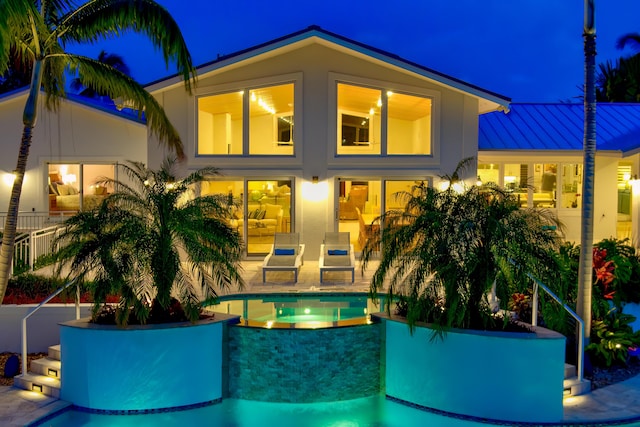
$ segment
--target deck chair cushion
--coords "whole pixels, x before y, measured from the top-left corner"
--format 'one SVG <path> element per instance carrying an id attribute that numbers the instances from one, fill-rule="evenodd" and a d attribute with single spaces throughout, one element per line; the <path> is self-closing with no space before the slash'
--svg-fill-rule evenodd
<path id="1" fill-rule="evenodd" d="M 328 255 L 346 255 L 348 254 L 348 250 L 336 249 L 331 249 L 329 250 L 328 251 Z"/>
<path id="2" fill-rule="evenodd" d="M 274 255 L 294 255 L 295 253 L 295 249 L 275 249 L 274 251 Z"/>

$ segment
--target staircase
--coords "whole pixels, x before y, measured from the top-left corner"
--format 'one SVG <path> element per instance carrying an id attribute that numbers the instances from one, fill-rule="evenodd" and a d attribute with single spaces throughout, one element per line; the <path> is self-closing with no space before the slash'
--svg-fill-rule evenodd
<path id="1" fill-rule="evenodd" d="M 576 371 L 576 366 L 569 364 L 565 363 L 564 374 L 563 391 L 564 397 L 575 396 L 585 394 L 590 392 L 591 388 L 591 381 L 584 379 L 581 381 L 578 379 Z"/>
<path id="2" fill-rule="evenodd" d="M 61 376 L 60 344 L 48 347 L 48 356 L 44 358 L 34 360 L 31 362 L 30 371 L 14 377 L 14 386 L 25 390 L 37 392 L 55 398 L 60 398 Z"/>

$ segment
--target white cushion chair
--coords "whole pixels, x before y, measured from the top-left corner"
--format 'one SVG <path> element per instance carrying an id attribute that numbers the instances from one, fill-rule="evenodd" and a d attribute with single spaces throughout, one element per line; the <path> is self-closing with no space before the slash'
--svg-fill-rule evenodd
<path id="1" fill-rule="evenodd" d="M 320 282 L 323 283 L 323 273 L 326 271 L 351 271 L 351 281 L 353 284 L 355 277 L 355 258 L 353 245 L 350 242 L 350 232 L 326 232 L 324 242 L 321 247 L 319 262 L 320 274 Z"/>
<path id="2" fill-rule="evenodd" d="M 265 259 L 262 266 L 263 276 L 263 283 L 266 282 L 266 271 L 294 271 L 294 283 L 297 283 L 299 271 L 304 262 L 303 258 L 305 245 L 299 243 L 299 233 L 275 233 L 274 238 L 274 242 L 270 252 Z"/>

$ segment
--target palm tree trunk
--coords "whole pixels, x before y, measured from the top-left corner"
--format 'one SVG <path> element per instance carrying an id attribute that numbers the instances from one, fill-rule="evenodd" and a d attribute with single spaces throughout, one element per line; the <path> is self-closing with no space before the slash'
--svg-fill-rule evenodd
<path id="1" fill-rule="evenodd" d="M 585 334 L 585 344 L 589 343 L 591 326 L 592 282 L 593 240 L 593 218 L 596 143 L 596 113 L 595 80 L 595 60 L 596 54 L 594 6 L 594 0 L 585 0 L 584 46 L 585 58 L 584 121 L 584 142 L 583 197 L 581 233 L 581 249 L 579 265 L 579 276 L 577 306 L 577 314 L 584 320 Z"/>
<path id="2" fill-rule="evenodd" d="M 11 273 L 18 218 L 19 205 L 23 182 L 32 139 L 32 132 L 37 120 L 37 109 L 42 77 L 43 61 L 38 59 L 34 64 L 31 83 L 30 92 L 24 109 L 23 118 L 24 127 L 18 155 L 17 165 L 14 173 L 15 177 L 10 197 L 8 209 L 0 249 L 0 306 L 5 295 Z"/>

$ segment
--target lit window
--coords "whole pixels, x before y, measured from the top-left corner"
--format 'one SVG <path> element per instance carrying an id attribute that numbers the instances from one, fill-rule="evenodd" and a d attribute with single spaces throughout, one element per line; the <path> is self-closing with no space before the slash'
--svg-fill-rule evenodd
<path id="1" fill-rule="evenodd" d="M 431 154 L 431 122 L 432 100 L 427 98 L 387 92 L 388 115 L 387 126 L 387 153 L 405 155 L 426 155 Z"/>
<path id="2" fill-rule="evenodd" d="M 274 155 L 294 155 L 293 134 L 293 120 L 294 84 L 286 84 L 251 90 L 249 97 L 249 110 L 250 114 L 249 125 L 249 154 Z"/>
<path id="3" fill-rule="evenodd" d="M 198 141 L 197 154 L 202 155 L 223 155 L 242 154 L 242 131 L 243 91 L 234 92 L 198 98 Z"/>
<path id="4" fill-rule="evenodd" d="M 382 92 L 379 90 L 356 86 L 339 83 L 337 87 L 338 117 L 338 129 L 337 154 L 380 154 L 381 97 Z"/>

